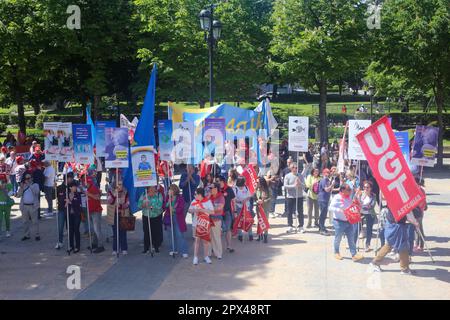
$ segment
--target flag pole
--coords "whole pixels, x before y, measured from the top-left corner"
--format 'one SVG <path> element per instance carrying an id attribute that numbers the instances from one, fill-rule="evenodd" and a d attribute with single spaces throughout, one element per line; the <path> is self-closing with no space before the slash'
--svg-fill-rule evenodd
<path id="1" fill-rule="evenodd" d="M 172 197 L 170 194 L 170 190 L 168 191 L 169 195 L 169 210 L 170 218 L 171 228 L 172 246 L 172 256 L 175 260 L 175 251 L 174 234 L 174 227 L 172 213 L 173 208 L 172 207 Z"/>
<path id="2" fill-rule="evenodd" d="M 380 189 L 379 194 L 379 199 L 380 203 L 379 204 L 380 210 L 377 216 L 377 235 L 375 248 L 374 253 L 375 257 L 377 256 L 378 248 L 379 239 L 380 235 L 380 221 L 381 217 L 382 203 L 382 193 Z"/>
<path id="3" fill-rule="evenodd" d="M 116 204 L 115 202 L 116 208 L 116 240 L 117 248 L 116 255 L 117 253 L 117 258 L 119 258 L 119 198 L 118 185 L 119 179 L 118 168 L 116 168 L 116 184 L 115 182 L 116 190 Z"/>
<path id="4" fill-rule="evenodd" d="M 433 263 L 435 263 L 435 261 L 432 256 L 428 246 L 421 231 L 417 226 L 416 229 L 416 230 L 424 243 L 424 244 L 429 255 Z"/>
<path id="5" fill-rule="evenodd" d="M 59 210 L 55 210 L 57 211 L 55 215 L 56 215 L 56 219 L 57 229 L 56 227 L 57 233 L 57 242 L 59 245 Z M 56 179 L 55 178 L 53 182 L 54 184 L 54 191 L 56 203 L 56 205 L 58 208 L 57 187 Z M 58 163 L 56 160 L 56 170 L 55 167 L 55 161 L 52 161 L 53 168 L 55 169 L 56 175 L 55 175 L 57 179 L 59 172 Z M 52 209 L 53 211 L 53 208 Z"/>
<path id="6" fill-rule="evenodd" d="M 423 166 L 422 164 L 420 174 L 420 178 L 419 183 L 422 183 L 423 177 Z"/>
<path id="7" fill-rule="evenodd" d="M 153 257 L 154 256 L 153 251 L 152 236 L 151 229 L 150 218 L 150 214 L 153 208 L 151 207 L 150 206 L 150 211 L 148 217 L 147 216 L 149 233 L 150 249 L 151 257 Z M 146 187 L 145 190 L 145 201 L 148 202 L 148 192 Z"/>
<path id="8" fill-rule="evenodd" d="M 86 203 L 87 211 L 88 227 L 89 237 L 90 247 L 90 251 L 91 255 L 93 253 L 92 246 L 92 238 L 91 233 L 90 218 L 89 201 L 89 196 L 86 194 Z M 86 192 L 87 194 L 88 193 L 87 178 L 87 169 L 85 175 L 85 180 Z"/>
<path id="9" fill-rule="evenodd" d="M 66 210 L 67 228 L 67 248 L 67 252 L 70 257 L 70 230 L 69 213 L 68 198 L 68 194 L 67 175 L 67 169 L 66 167 L 65 180 L 66 198 Z"/>

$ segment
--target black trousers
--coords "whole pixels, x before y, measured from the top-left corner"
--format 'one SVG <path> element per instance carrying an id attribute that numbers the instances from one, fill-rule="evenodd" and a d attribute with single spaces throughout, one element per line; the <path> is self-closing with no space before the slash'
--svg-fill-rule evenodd
<path id="1" fill-rule="evenodd" d="M 303 227 L 304 223 L 304 215 L 303 202 L 303 198 L 287 198 L 287 204 L 286 202 L 287 212 L 288 226 L 293 226 L 293 215 L 295 215 L 296 207 L 297 205 L 297 214 L 298 222 L 300 227 Z"/>
<path id="2" fill-rule="evenodd" d="M 72 250 L 73 249 L 75 248 L 79 250 L 80 248 L 80 232 L 81 214 L 69 214 L 69 246 Z M 75 247 L 74 244 L 74 239 L 75 241 Z"/>
<path id="3" fill-rule="evenodd" d="M 159 249 L 163 241 L 163 232 L 162 219 L 162 215 L 155 218 L 150 218 L 150 225 L 152 240 L 152 244 L 155 249 Z M 150 243 L 149 226 L 148 217 L 144 215 L 142 221 L 143 225 L 144 237 L 144 250 L 146 251 L 150 250 Z"/>

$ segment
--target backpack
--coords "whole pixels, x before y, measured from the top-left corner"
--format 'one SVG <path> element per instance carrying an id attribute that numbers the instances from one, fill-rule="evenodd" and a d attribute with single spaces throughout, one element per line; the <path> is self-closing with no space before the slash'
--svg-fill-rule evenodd
<path id="1" fill-rule="evenodd" d="M 319 192 L 319 182 L 315 182 L 312 187 L 312 191 L 314 194 L 318 194 Z"/>

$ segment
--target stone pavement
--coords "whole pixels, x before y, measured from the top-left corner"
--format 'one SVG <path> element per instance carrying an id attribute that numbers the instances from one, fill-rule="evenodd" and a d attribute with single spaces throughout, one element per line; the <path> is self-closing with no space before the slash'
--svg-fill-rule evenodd
<path id="1" fill-rule="evenodd" d="M 272 227 L 268 244 L 245 241 L 241 243 L 235 240 L 235 253 L 225 253 L 222 262 L 214 259 L 212 266 L 201 263 L 197 266 L 192 266 L 192 259 L 173 258 L 168 255 L 170 232 L 166 232 L 161 252 L 153 257 L 142 254 L 142 228 L 139 217 L 136 231 L 129 233 L 129 255 L 118 258 L 111 256 L 111 243 L 106 243 L 107 250 L 99 255 L 91 255 L 87 249 L 88 239 L 83 237 L 82 252 L 68 256 L 65 252 L 53 249 L 56 238 L 56 222 L 53 218 L 41 220 L 41 241 L 21 242 L 21 225 L 20 212 L 15 208 L 12 226 L 13 237 L 0 239 L 0 299 L 206 299 L 416 299 L 450 299 L 450 229 L 449 225 L 450 205 L 450 170 L 438 171 L 425 169 L 425 178 L 429 207 L 424 219 L 424 226 L 428 244 L 435 259 L 435 265 L 431 262 L 426 252 L 413 257 L 412 269 L 417 270 L 416 276 L 403 276 L 399 274 L 399 264 L 386 259 L 383 273 L 372 273 L 368 265 L 374 253 L 366 253 L 366 258 L 360 263 L 352 262 L 344 239 L 341 246 L 341 254 L 346 258 L 342 261 L 334 260 L 332 248 L 333 238 L 319 235 L 315 229 L 305 234 L 286 234 L 286 218 L 270 219 Z M 68 265 L 78 265 L 81 269 L 81 290 L 68 290 L 66 286 Z M 190 248 L 192 254 L 192 239 L 188 231 Z M 281 211 L 284 207 L 278 204 L 277 211 Z"/>

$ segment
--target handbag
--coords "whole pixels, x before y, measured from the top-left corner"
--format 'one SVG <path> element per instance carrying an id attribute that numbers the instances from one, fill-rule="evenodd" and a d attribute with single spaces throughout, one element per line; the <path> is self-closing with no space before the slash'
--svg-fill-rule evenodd
<path id="1" fill-rule="evenodd" d="M 355 200 L 356 201 L 353 201 L 352 205 L 345 210 L 344 211 L 344 215 L 346 216 L 347 220 L 350 224 L 355 224 L 361 221 L 361 216 L 360 212 L 361 210 L 361 206 L 359 202 Z"/>
<path id="2" fill-rule="evenodd" d="M 119 229 L 125 231 L 133 231 L 135 230 L 135 226 L 136 218 L 133 216 L 122 216 L 120 217 L 119 218 Z"/>

